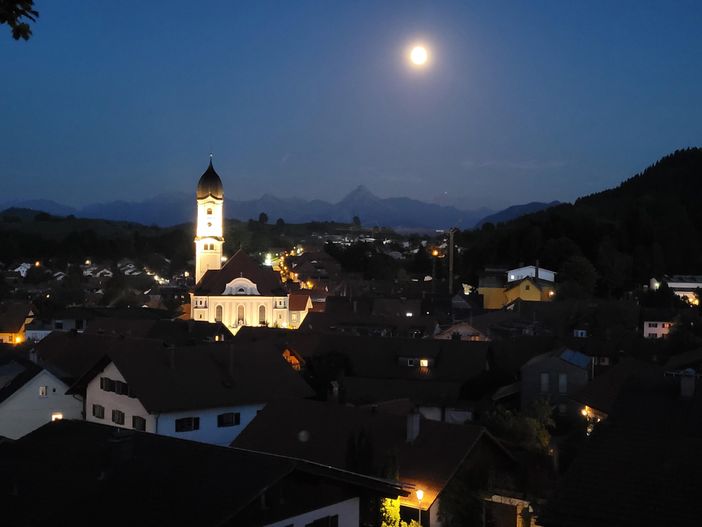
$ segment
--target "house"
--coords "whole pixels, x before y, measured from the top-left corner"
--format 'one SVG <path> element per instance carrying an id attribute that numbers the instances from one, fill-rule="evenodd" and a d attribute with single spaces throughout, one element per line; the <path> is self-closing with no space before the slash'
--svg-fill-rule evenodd
<path id="1" fill-rule="evenodd" d="M 289 352 L 302 359 L 307 370 L 316 381 L 319 398 L 331 397 L 357 405 L 366 405 L 404 398 L 411 400 L 425 418 L 453 422 L 463 422 L 472 417 L 473 401 L 480 397 L 481 379 L 485 374 L 488 362 L 488 343 L 445 340 L 354 336 L 301 331 L 289 331 L 266 328 L 243 328 L 233 340 L 244 346 L 266 343 L 277 348 L 280 353 Z"/>
<path id="2" fill-rule="evenodd" d="M 590 421 L 594 420 L 598 422 L 607 418 L 622 390 L 634 379 L 662 376 L 665 370 L 660 366 L 627 357 L 601 375 L 596 377 L 580 390 L 572 394 L 572 399 L 581 406 L 581 415 Z"/>
<path id="3" fill-rule="evenodd" d="M 72 396 L 65 395 L 68 386 L 50 372 L 23 358 L 13 351 L 2 351 L 0 355 L 0 436 L 12 439 L 17 439 L 50 421 L 63 418 L 78 419 L 82 417 L 82 401 Z"/>
<path id="4" fill-rule="evenodd" d="M 488 270 L 479 277 L 478 293 L 483 296 L 483 308 L 489 310 L 500 309 L 518 300 L 537 302 L 552 301 L 556 293 L 554 281 L 556 273 L 536 266 L 528 266 L 509 270 L 504 272 L 497 270 Z"/>
<path id="5" fill-rule="evenodd" d="M 25 329 L 31 322 L 34 315 L 31 304 L 27 302 L 19 301 L 5 301 L 0 304 L 0 343 L 5 343 L 14 345 L 23 343 L 26 339 Z"/>
<path id="6" fill-rule="evenodd" d="M 485 491 L 495 491 L 495 487 L 510 488 L 515 462 L 511 456 L 483 427 L 471 425 L 456 425 L 425 420 L 416 413 L 404 416 L 366 408 L 353 408 L 331 403 L 295 400 L 270 403 L 237 438 L 231 446 L 311 461 L 336 468 L 356 470 L 369 474 L 378 474 L 392 466 L 397 466 L 399 482 L 415 490 L 411 494 L 400 498 L 401 512 L 406 521 L 417 519 L 420 513 L 423 527 L 440 527 L 439 509 L 443 493 L 456 491 L 465 482 L 464 478 L 477 478 Z M 492 485 L 478 475 L 488 472 L 492 475 Z M 422 500 L 417 499 L 417 490 L 422 490 Z"/>
<path id="7" fill-rule="evenodd" d="M 691 305 L 699 305 L 699 300 L 697 296 L 697 291 L 702 288 L 702 275 L 666 275 L 659 281 L 654 278 L 650 279 L 650 288 L 656 291 L 662 283 L 666 283 L 671 290 L 682 299 L 686 301 Z"/>
<path id="8" fill-rule="evenodd" d="M 581 410 L 573 402 L 571 396 L 587 385 L 591 377 L 592 365 L 592 359 L 588 356 L 564 347 L 554 352 L 547 353 L 534 357 L 521 367 L 521 404 L 523 409 L 536 399 L 545 399 L 557 408 L 558 415 L 563 416 L 569 415 L 574 416 Z"/>
<path id="9" fill-rule="evenodd" d="M 658 320 L 645 320 L 643 323 L 643 337 L 648 339 L 667 338 L 674 324 L 674 322 L 670 320 L 666 321 Z"/>
<path id="10" fill-rule="evenodd" d="M 69 525 L 81 527 L 91 525 L 122 526 L 127 522 L 134 526 L 281 527 L 329 526 L 350 527 L 378 523 L 371 505 L 382 498 L 394 498 L 408 493 L 395 482 L 294 459 L 231 448 L 226 448 L 80 421 L 63 420 L 48 424 L 18 441 L 0 446 L 0 465 L 3 477 L 0 487 L 0 500 L 3 504 L 3 525 Z"/>
<path id="11" fill-rule="evenodd" d="M 655 376 L 637 376 L 625 383 L 613 403 L 608 418 L 597 426 L 569 467 L 553 496 L 539 518 L 539 524 L 548 527 L 614 527 L 648 525 L 692 526 L 699 525 L 699 498 L 702 494 L 702 458 L 699 454 L 702 448 L 702 396 L 699 376 L 692 372 L 666 372 Z"/>
<path id="12" fill-rule="evenodd" d="M 154 340 L 113 338 L 105 341 L 100 359 L 78 379 L 68 392 L 85 397 L 85 420 L 185 439 L 221 445 L 229 444 L 269 401 L 280 398 L 313 396 L 314 392 L 294 369 L 289 366 L 280 353 L 265 351 L 260 345 L 257 349 L 236 347 L 226 343 L 175 348 Z"/>
<path id="13" fill-rule="evenodd" d="M 455 323 L 439 331 L 433 338 L 441 340 L 450 340 L 450 339 L 466 341 L 485 341 L 490 339 L 469 322 L 464 322 Z"/>
<path id="14" fill-rule="evenodd" d="M 303 322 L 308 312 L 312 311 L 313 305 L 309 294 L 296 293 L 294 294 L 290 294 L 289 299 L 289 324 L 292 329 L 298 329 Z"/>

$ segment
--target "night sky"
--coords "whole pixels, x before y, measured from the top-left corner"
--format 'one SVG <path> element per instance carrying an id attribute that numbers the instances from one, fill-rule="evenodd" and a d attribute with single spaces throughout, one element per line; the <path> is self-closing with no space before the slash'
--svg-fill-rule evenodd
<path id="1" fill-rule="evenodd" d="M 165 192 L 192 192 L 212 150 L 229 199 L 250 199 L 265 193 L 336 201 L 361 183 L 381 197 L 406 196 L 469 208 L 498 207 L 530 201 L 568 200 L 615 185 L 674 149 L 702 144 L 702 2 L 585 1 L 580 2 L 360 1 L 170 1 L 91 2 L 36 0 L 40 15 L 30 42 L 12 41 L 8 27 L 0 25 L 0 203 L 14 199 L 47 198 L 72 205 L 119 199 L 137 201 Z M 420 71 L 410 67 L 406 58 L 407 47 L 420 40 L 430 48 L 431 64 Z"/>

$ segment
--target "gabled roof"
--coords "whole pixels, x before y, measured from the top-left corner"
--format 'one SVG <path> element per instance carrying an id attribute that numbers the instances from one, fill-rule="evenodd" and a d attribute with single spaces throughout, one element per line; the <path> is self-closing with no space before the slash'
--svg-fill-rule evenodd
<path id="1" fill-rule="evenodd" d="M 31 305 L 29 302 L 17 301 L 7 301 L 0 303 L 0 333 L 20 333 L 26 320 L 30 316 L 31 310 Z"/>
<path id="2" fill-rule="evenodd" d="M 0 447 L 0 466 L 3 470 L 3 485 L 0 489 L 0 499 L 3 504 L 3 525 L 96 525 L 116 526 L 125 524 L 124 515 L 104 513 L 116 504 L 134 507 L 134 517 L 127 523 L 138 526 L 179 525 L 214 527 L 228 526 L 249 527 L 271 524 L 344 499 L 369 493 L 375 496 L 396 496 L 404 493 L 397 483 L 289 458 L 211 445 L 81 421 L 61 420 L 45 425 L 17 441 Z M 57 511 L 81 511 L 75 514 L 57 516 Z"/>
<path id="3" fill-rule="evenodd" d="M 659 366 L 627 357 L 618 364 L 612 367 L 601 375 L 596 377 L 581 390 L 572 396 L 574 400 L 602 412 L 609 414 L 620 392 L 631 379 L 639 377 L 662 377 L 664 370 Z"/>
<path id="4" fill-rule="evenodd" d="M 224 337 L 230 337 L 232 333 L 220 322 L 212 323 L 197 320 L 140 320 L 113 318 L 99 318 L 92 321 L 87 325 L 86 333 L 93 334 L 102 334 L 116 336 L 124 336 L 142 338 L 157 339 L 173 345 L 184 345 L 208 341 L 213 341 L 215 336 Z"/>
<path id="5" fill-rule="evenodd" d="M 99 375 L 111 361 L 124 377 L 131 391 L 147 411 L 154 414 L 158 413 L 262 403 L 279 398 L 296 397 L 309 397 L 315 394 L 298 372 L 294 371 L 276 350 L 264 345 L 243 347 L 224 343 L 175 348 L 165 346 L 158 341 L 142 339 L 115 339 L 104 348 L 102 357 L 66 393 L 82 393 L 92 379 Z"/>
<path id="6" fill-rule="evenodd" d="M 429 507 L 480 441 L 485 441 L 497 450 L 507 463 L 512 461 L 511 457 L 483 427 L 472 425 L 457 425 L 421 419 L 418 438 L 411 442 L 407 442 L 407 417 L 329 403 L 297 400 L 270 402 L 233 442 L 233 446 L 309 460 L 334 467 L 343 468 L 347 467 L 349 440 L 361 433 L 365 433 L 372 446 L 374 470 L 380 469 L 394 451 L 397 456 L 400 481 L 420 486 L 425 492 L 422 508 Z M 416 499 L 411 495 L 410 502 L 416 506 Z"/>
<path id="7" fill-rule="evenodd" d="M 558 350 L 542 354 L 534 357 L 524 364 L 522 367 L 527 367 L 538 363 L 544 360 L 552 357 L 557 358 L 572 365 L 582 369 L 588 369 L 591 365 L 591 357 L 577 351 L 572 350 L 568 348 L 560 348 Z"/>
<path id="8" fill-rule="evenodd" d="M 208 270 L 195 287 L 194 294 L 205 296 L 216 296 L 223 295 L 227 284 L 239 277 L 247 278 L 256 284 L 260 296 L 281 296 L 285 294 L 279 275 L 269 267 L 263 266 L 256 262 L 246 253 L 240 249 L 229 259 L 220 270 Z"/>
<path id="9" fill-rule="evenodd" d="M 0 351 L 0 403 L 7 399 L 42 371 L 42 369 L 31 361 L 21 358 L 15 351 Z"/>
<path id="10" fill-rule="evenodd" d="M 289 311 L 302 311 L 306 310 L 310 301 L 310 296 L 307 294 L 290 294 L 289 299 Z"/>

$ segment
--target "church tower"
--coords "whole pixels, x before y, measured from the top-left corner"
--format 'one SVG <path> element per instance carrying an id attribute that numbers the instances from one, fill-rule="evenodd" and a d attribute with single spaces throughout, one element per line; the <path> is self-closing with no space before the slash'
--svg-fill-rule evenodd
<path id="1" fill-rule="evenodd" d="M 221 266 L 222 250 L 224 241 L 223 234 L 223 206 L 224 198 L 222 181 L 214 169 L 212 163 L 211 155 L 208 167 L 199 180 L 196 193 L 197 209 L 197 223 L 195 240 L 195 254 L 196 258 L 195 281 L 198 284 L 207 270 L 219 270 Z"/>

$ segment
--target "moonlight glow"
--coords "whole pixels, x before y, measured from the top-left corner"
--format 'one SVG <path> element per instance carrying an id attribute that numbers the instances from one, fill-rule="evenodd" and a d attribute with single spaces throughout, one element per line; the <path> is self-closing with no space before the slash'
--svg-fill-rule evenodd
<path id="1" fill-rule="evenodd" d="M 427 49 L 423 46 L 417 46 L 413 47 L 410 53 L 410 59 L 413 64 L 417 66 L 421 66 L 425 65 L 428 59 L 428 54 Z"/>

